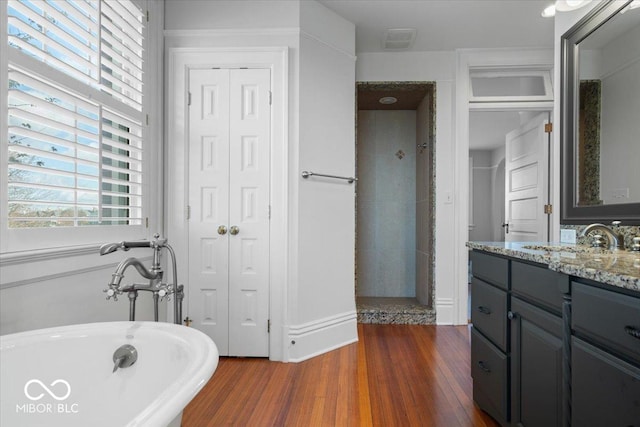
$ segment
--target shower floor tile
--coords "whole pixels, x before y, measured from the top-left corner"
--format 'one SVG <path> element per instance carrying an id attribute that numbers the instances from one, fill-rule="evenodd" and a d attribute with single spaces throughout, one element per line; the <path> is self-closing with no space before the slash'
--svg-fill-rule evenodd
<path id="1" fill-rule="evenodd" d="M 435 310 L 431 309 L 426 306 L 420 304 L 416 298 L 373 297 L 356 297 L 358 323 L 377 324 L 395 324 L 428 325 L 435 324 Z"/>

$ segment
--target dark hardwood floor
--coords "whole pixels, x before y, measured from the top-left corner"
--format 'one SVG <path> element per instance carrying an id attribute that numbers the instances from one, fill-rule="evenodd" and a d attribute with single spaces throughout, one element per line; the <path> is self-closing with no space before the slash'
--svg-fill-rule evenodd
<path id="1" fill-rule="evenodd" d="M 184 411 L 182 427 L 222 426 L 226 425 L 249 426 L 441 426 L 445 427 L 466 426 L 498 426 L 496 422 L 474 405 L 472 398 L 472 381 L 470 375 L 470 351 L 469 330 L 467 326 L 362 325 L 358 326 L 359 342 L 300 363 L 279 363 L 261 359 L 239 358 L 221 358 L 218 368 L 209 382 Z"/>

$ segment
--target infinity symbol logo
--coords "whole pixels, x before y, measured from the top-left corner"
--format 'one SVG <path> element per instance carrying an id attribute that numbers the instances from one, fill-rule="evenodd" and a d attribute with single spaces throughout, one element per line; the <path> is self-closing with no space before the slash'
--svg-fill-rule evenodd
<path id="1" fill-rule="evenodd" d="M 57 395 L 43 383 L 39 380 L 35 379 L 31 379 L 25 384 L 24 389 L 24 393 L 27 398 L 33 401 L 37 401 L 44 397 L 44 393 L 40 393 L 38 396 L 33 396 L 29 393 L 28 389 L 30 385 L 35 383 L 39 385 L 54 399 L 59 401 L 67 399 L 71 393 L 71 389 L 70 385 L 66 380 L 58 379 L 51 383 L 50 386 L 53 387 L 60 383 L 64 384 L 67 389 L 66 393 L 61 397 Z"/>

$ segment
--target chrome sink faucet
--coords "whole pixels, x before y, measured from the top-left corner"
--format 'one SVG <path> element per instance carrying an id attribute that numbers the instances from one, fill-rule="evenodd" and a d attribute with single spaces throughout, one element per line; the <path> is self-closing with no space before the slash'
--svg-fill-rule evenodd
<path id="1" fill-rule="evenodd" d="M 127 241 L 103 244 L 99 250 L 100 256 L 112 253 L 118 250 L 128 251 L 132 248 L 151 248 L 154 252 L 152 265 L 149 270 L 139 259 L 133 257 L 127 258 L 119 263 L 109 282 L 107 288 L 103 290 L 107 295 L 107 300 L 112 298 L 116 302 L 118 296 L 126 292 L 130 302 L 130 311 L 129 320 L 135 320 L 135 304 L 139 291 L 148 291 L 153 293 L 155 321 L 158 321 L 158 305 L 159 299 L 170 298 L 173 293 L 174 299 L 174 320 L 176 324 L 181 324 L 182 310 L 181 304 L 184 297 L 183 286 L 178 284 L 175 253 L 165 239 L 160 239 L 157 233 L 153 240 Z M 163 272 L 160 259 L 161 252 L 163 248 L 167 250 L 171 256 L 173 275 L 173 284 L 162 284 Z M 134 267 L 142 277 L 149 280 L 149 283 L 120 286 L 125 272 L 130 266 Z"/>
<path id="2" fill-rule="evenodd" d="M 590 232 L 594 231 L 598 231 L 603 233 L 607 237 L 609 245 L 610 250 L 624 250 L 624 240 L 623 236 L 619 233 L 615 232 L 612 228 L 606 225 L 599 223 L 594 223 L 587 226 L 582 233 L 582 236 L 587 236 Z M 620 221 L 614 221 L 611 225 L 616 226 L 620 224 Z"/>

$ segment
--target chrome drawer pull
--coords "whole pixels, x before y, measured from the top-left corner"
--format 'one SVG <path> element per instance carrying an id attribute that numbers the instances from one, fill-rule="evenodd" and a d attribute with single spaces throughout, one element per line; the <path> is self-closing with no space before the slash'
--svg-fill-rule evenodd
<path id="1" fill-rule="evenodd" d="M 491 371 L 491 370 L 483 361 L 479 361 L 478 364 L 478 365 L 480 368 L 482 370 L 487 373 L 490 373 Z"/>
<path id="2" fill-rule="evenodd" d="M 640 330 L 632 326 L 625 326 L 625 332 L 635 338 L 640 339 Z"/>
<path id="3" fill-rule="evenodd" d="M 477 309 L 479 312 L 487 315 L 491 314 L 491 310 L 489 308 L 482 306 L 478 306 Z"/>

